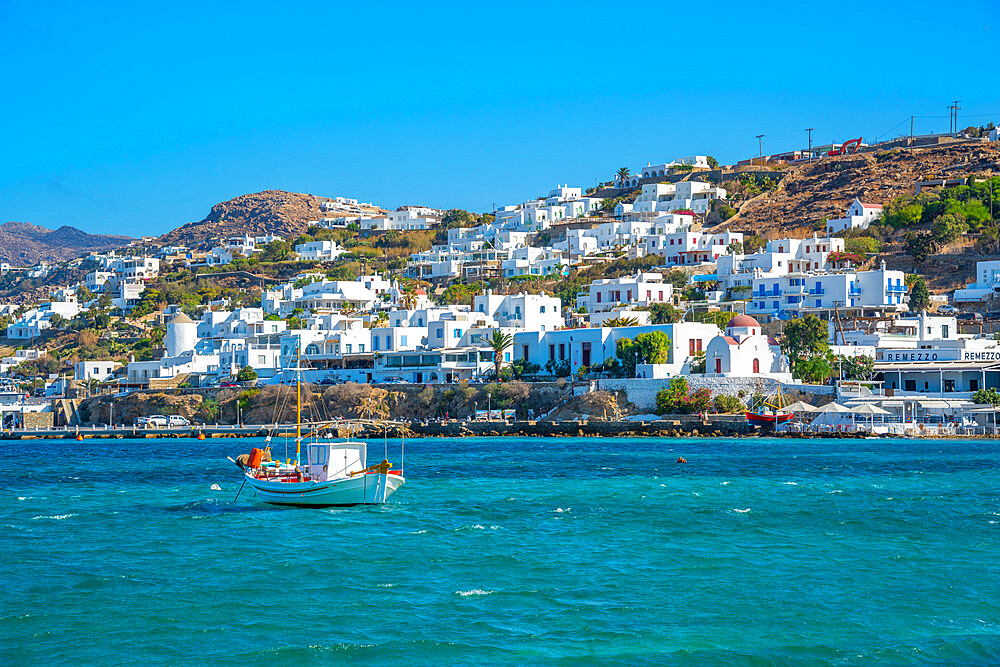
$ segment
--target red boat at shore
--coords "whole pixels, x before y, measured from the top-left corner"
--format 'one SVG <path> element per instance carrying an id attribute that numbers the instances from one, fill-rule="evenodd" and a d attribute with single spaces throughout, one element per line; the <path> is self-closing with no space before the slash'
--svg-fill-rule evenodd
<path id="1" fill-rule="evenodd" d="M 775 425 L 784 423 L 790 421 L 793 417 L 793 413 L 779 413 L 771 414 L 757 413 L 746 411 L 745 415 L 748 423 L 752 425 L 761 425 L 768 424 Z"/>

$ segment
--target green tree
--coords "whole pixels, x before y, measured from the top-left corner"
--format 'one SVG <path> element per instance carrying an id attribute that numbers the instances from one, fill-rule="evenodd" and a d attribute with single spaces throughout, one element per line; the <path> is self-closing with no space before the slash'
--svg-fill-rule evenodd
<path id="1" fill-rule="evenodd" d="M 811 357 L 803 357 L 796 360 L 794 367 L 794 371 L 796 376 L 806 382 L 819 384 L 824 382 L 831 377 L 833 373 L 833 369 L 829 355 L 818 355 Z"/>
<path id="2" fill-rule="evenodd" d="M 925 280 L 920 277 L 914 281 L 910 289 L 909 300 L 909 304 L 910 310 L 918 312 L 923 310 L 927 310 L 930 306 L 930 293 Z"/>
<path id="3" fill-rule="evenodd" d="M 725 414 L 740 414 L 745 412 L 746 408 L 745 404 L 737 397 L 726 394 L 717 394 L 713 397 L 712 406 L 716 413 Z"/>
<path id="4" fill-rule="evenodd" d="M 486 341 L 487 345 L 493 350 L 494 356 L 494 365 L 495 375 L 498 380 L 500 379 L 503 362 L 503 353 L 513 345 L 513 336 L 498 329 L 495 329 Z"/>
<path id="5" fill-rule="evenodd" d="M 238 371 L 236 379 L 241 382 L 249 382 L 258 379 L 258 375 L 254 368 L 248 365 L 244 366 Z"/>
<path id="6" fill-rule="evenodd" d="M 874 376 L 874 358 L 866 355 L 859 356 L 841 356 L 837 357 L 839 371 L 845 379 L 856 380 L 871 380 Z"/>
<path id="7" fill-rule="evenodd" d="M 679 322 L 681 320 L 684 311 L 670 304 L 658 302 L 649 305 L 647 309 L 651 312 L 650 318 L 651 324 L 667 324 Z"/>
<path id="8" fill-rule="evenodd" d="M 875 254 L 881 251 L 882 243 L 880 240 L 869 236 L 860 236 L 856 237 L 845 238 L 845 251 L 849 253 L 860 255 Z"/>
<path id="9" fill-rule="evenodd" d="M 283 240 L 276 240 L 264 245 L 261 260 L 268 262 L 278 262 L 287 260 L 291 253 L 291 244 Z"/>
<path id="10" fill-rule="evenodd" d="M 978 404 L 989 404 L 995 406 L 1000 405 L 1000 392 L 998 392 L 996 388 L 990 388 L 988 389 L 980 389 L 972 394 L 972 402 Z"/>
<path id="11" fill-rule="evenodd" d="M 754 235 L 745 236 L 742 242 L 743 248 L 745 254 L 753 254 L 765 248 L 767 241 L 763 237 Z"/>
<path id="12" fill-rule="evenodd" d="M 707 162 L 710 168 L 714 170 L 718 169 L 719 165 L 718 161 L 715 157 L 711 156 L 707 156 Z"/>
<path id="13" fill-rule="evenodd" d="M 794 359 L 824 355 L 828 352 L 829 348 L 828 340 L 829 336 L 827 323 L 814 315 L 809 315 L 804 318 L 790 320 L 786 323 L 779 342 L 782 350 L 790 359 Z"/>
<path id="14" fill-rule="evenodd" d="M 976 251 L 982 254 L 995 254 L 1000 252 L 1000 230 L 995 226 L 984 227 L 975 243 L 975 247 Z"/>
<path id="15" fill-rule="evenodd" d="M 937 243 L 944 244 L 951 243 L 969 231 L 969 225 L 963 220 L 952 214 L 944 214 L 937 217 L 932 224 L 932 236 Z"/>
<path id="16" fill-rule="evenodd" d="M 924 233 L 908 232 L 905 237 L 906 252 L 918 262 L 923 262 L 937 249 L 937 243 L 934 238 L 930 233 Z"/>
<path id="17" fill-rule="evenodd" d="M 662 331 L 653 331 L 637 335 L 634 340 L 634 343 L 637 348 L 639 363 L 660 364 L 669 363 L 671 347 L 670 346 L 671 341 L 669 335 Z"/>
<path id="18" fill-rule="evenodd" d="M 616 356 L 621 362 L 625 377 L 636 377 L 637 352 L 638 352 L 632 339 L 623 336 L 616 343 Z"/>
<path id="19" fill-rule="evenodd" d="M 630 171 L 628 167 L 622 166 L 624 167 L 620 167 L 616 173 L 621 183 L 623 186 L 630 175 Z"/>

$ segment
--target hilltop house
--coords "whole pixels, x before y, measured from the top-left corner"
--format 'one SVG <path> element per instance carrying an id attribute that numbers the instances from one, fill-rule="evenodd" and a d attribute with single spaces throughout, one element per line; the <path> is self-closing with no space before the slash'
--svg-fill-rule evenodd
<path id="1" fill-rule="evenodd" d="M 871 223 L 882 215 L 883 209 L 882 205 L 862 202 L 856 198 L 848 207 L 844 217 L 827 221 L 827 234 L 832 235 L 850 229 L 866 229 Z"/>

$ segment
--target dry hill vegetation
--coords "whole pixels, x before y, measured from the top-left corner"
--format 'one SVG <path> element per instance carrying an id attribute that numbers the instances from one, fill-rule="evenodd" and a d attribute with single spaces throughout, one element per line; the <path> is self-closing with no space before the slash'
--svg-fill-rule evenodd
<path id="1" fill-rule="evenodd" d="M 262 235 L 277 235 L 287 238 L 295 237 L 305 232 L 309 223 L 327 217 L 345 217 L 345 213 L 332 211 L 328 212 L 321 211 L 320 204 L 330 199 L 313 195 L 275 190 L 267 190 L 261 192 L 243 195 L 214 205 L 206 218 L 200 221 L 188 223 L 160 237 L 159 241 L 164 244 L 177 244 L 196 245 L 208 239 L 219 239 L 246 234 L 255 236 Z M 382 211 L 378 207 L 364 209 L 367 213 L 375 214 Z"/>
<path id="2" fill-rule="evenodd" d="M 782 170 L 784 174 L 775 188 L 750 199 L 740 207 L 739 213 L 724 224 L 732 230 L 766 234 L 771 238 L 794 231 L 810 232 L 826 219 L 841 217 L 847 207 L 856 197 L 865 202 L 882 204 L 902 195 L 913 194 L 916 181 L 940 179 L 966 179 L 971 175 L 1000 172 L 1000 147 L 978 142 L 974 144 L 963 143 L 924 148 L 898 149 L 825 158 L 812 163 L 792 165 Z"/>

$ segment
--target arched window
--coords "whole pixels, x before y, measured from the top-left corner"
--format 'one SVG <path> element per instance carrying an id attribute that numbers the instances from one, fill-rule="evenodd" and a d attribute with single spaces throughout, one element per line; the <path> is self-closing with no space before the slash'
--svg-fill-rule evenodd
<path id="1" fill-rule="evenodd" d="M 755 374 L 759 374 L 760 372 L 760 364 L 759 359 L 755 358 L 753 361 L 753 371 L 751 371 Z"/>
<path id="2" fill-rule="evenodd" d="M 316 355 L 320 354 L 320 350 L 319 346 L 315 343 L 311 343 L 306 346 L 305 351 L 305 355 Z"/>

